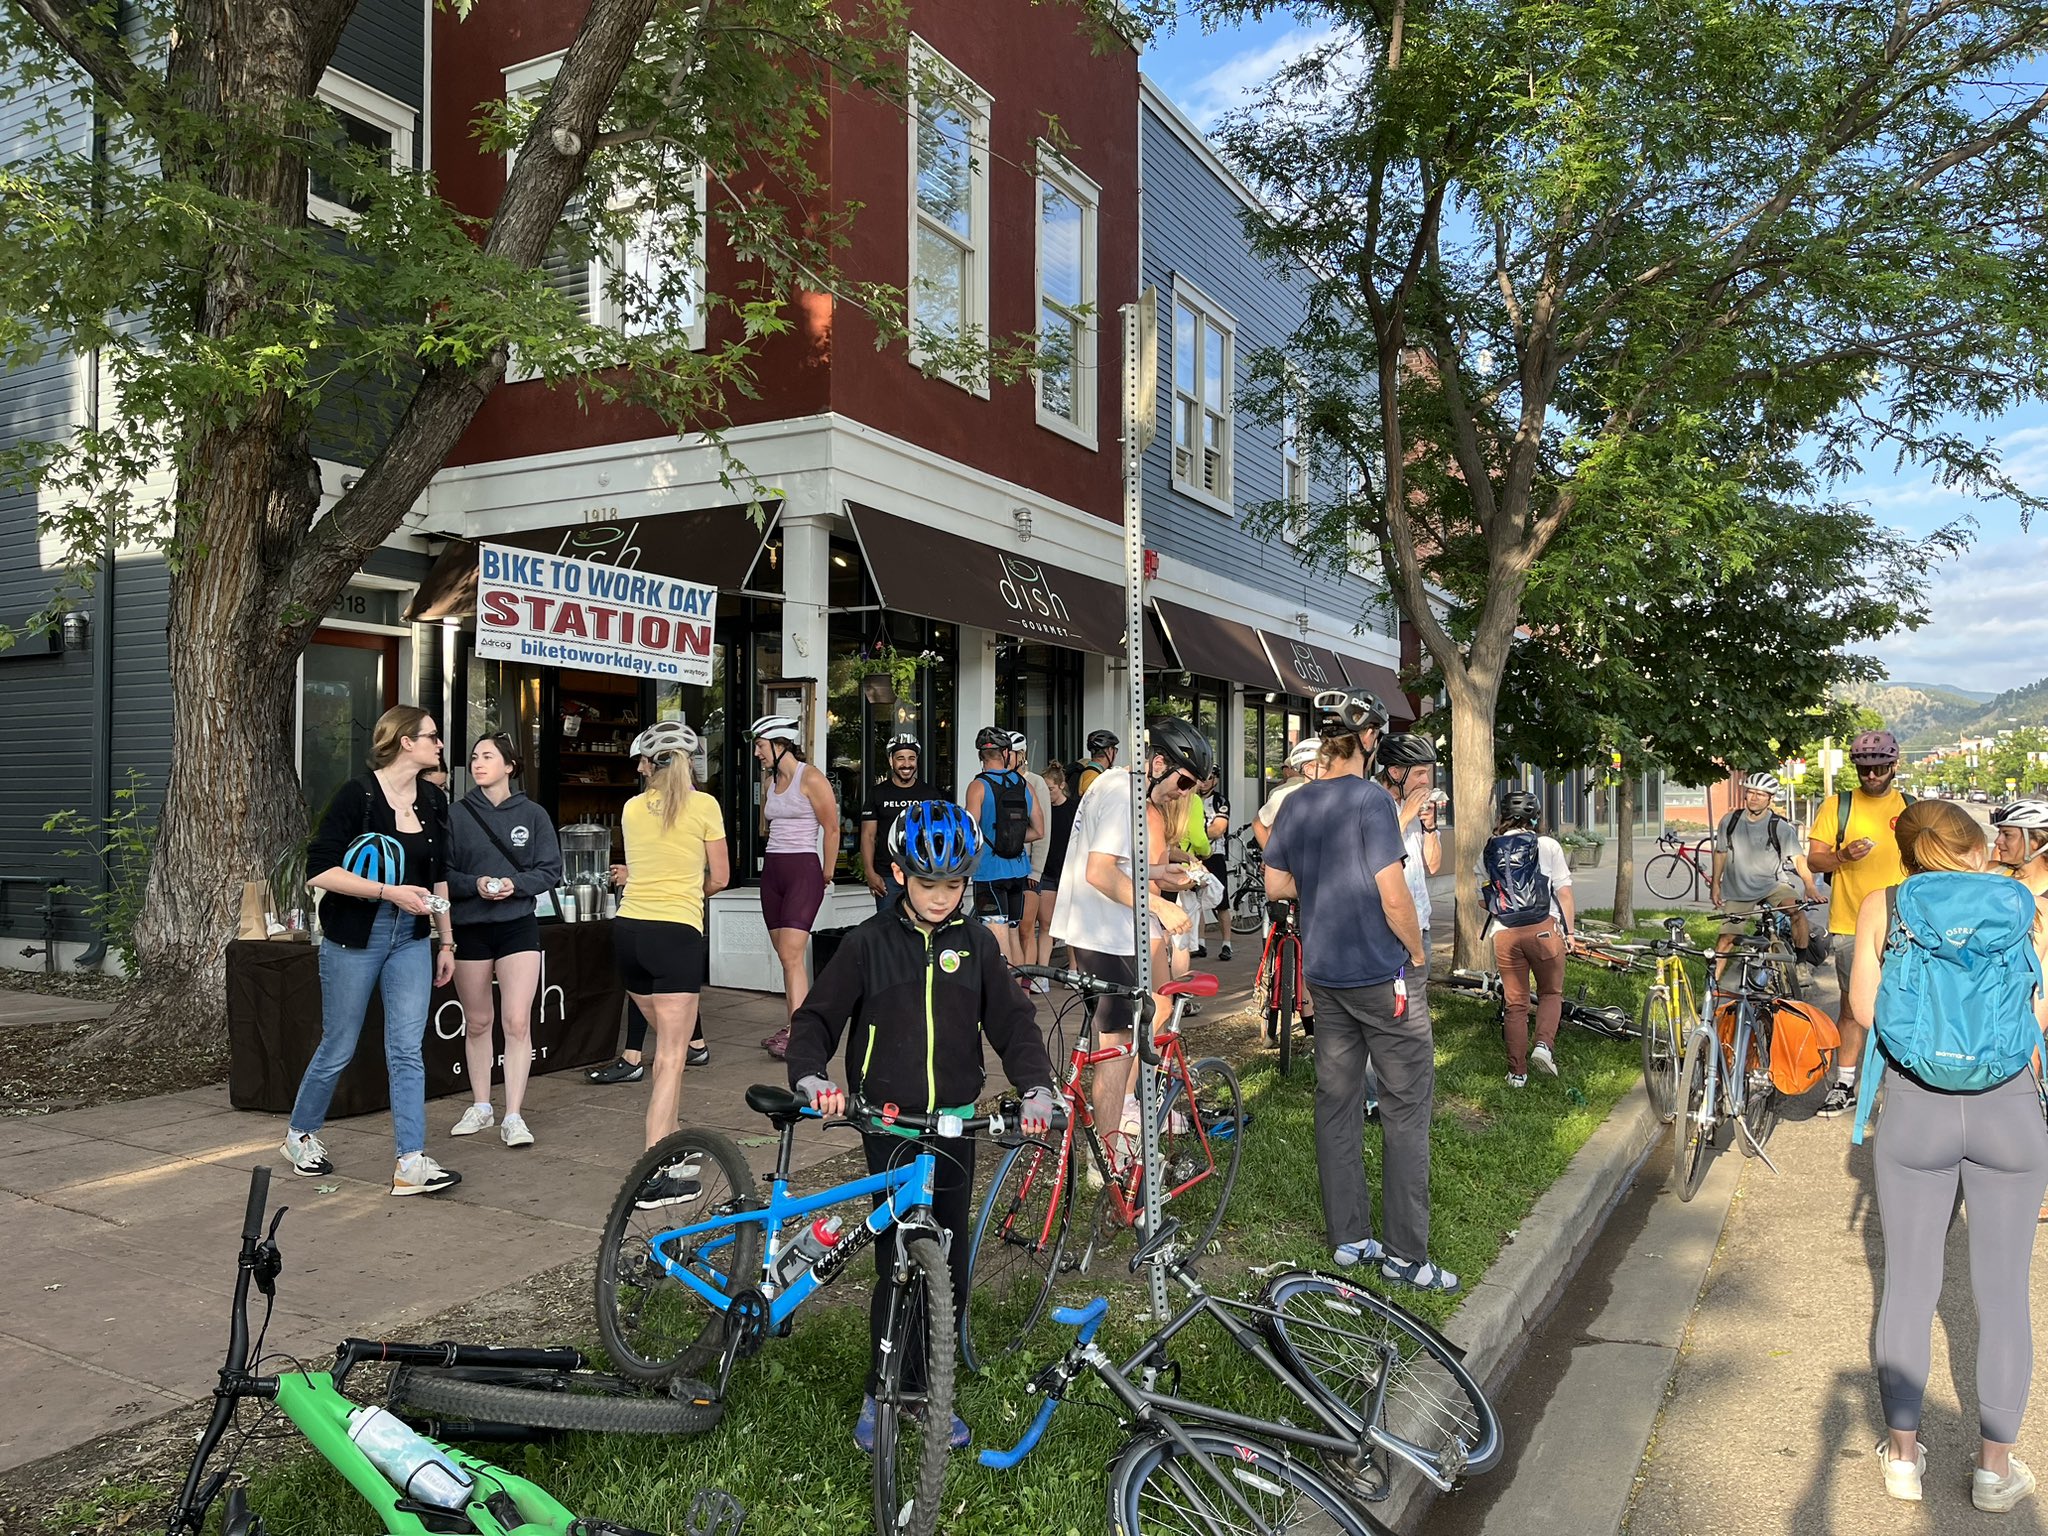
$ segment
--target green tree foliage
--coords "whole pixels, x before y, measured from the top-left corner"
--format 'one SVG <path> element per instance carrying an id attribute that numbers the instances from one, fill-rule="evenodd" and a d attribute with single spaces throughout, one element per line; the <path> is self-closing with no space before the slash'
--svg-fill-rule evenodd
<path id="1" fill-rule="evenodd" d="M 1283 7 L 1329 33 L 1220 130 L 1226 152 L 1277 210 L 1248 222 L 1261 251 L 1308 274 L 1311 315 L 1280 356 L 1264 360 L 1260 404 L 1277 416 L 1283 395 L 1312 430 L 1313 503 L 1261 509 L 1268 527 L 1289 516 L 1312 524 L 1311 548 L 1328 555 L 1369 543 L 1442 676 L 1453 716 L 1462 911 L 1477 910 L 1468 881 L 1486 818 L 1496 702 L 1537 562 L 1581 514 L 1591 487 L 1644 436 L 1708 421 L 1736 450 L 1721 466 L 1741 479 L 1808 462 L 1822 481 L 1879 454 L 1929 468 L 1945 482 L 2035 505 L 1987 447 L 1946 427 L 1953 414 L 1989 414 L 2038 393 L 2048 361 L 2035 320 L 2044 256 L 2035 229 L 2048 169 L 2037 125 L 2048 95 L 2022 68 L 2048 36 L 2048 6 L 1944 0 L 1653 0 L 1431 0 L 1331 0 Z M 1446 565 L 1484 570 L 1484 585 L 1446 609 L 1430 595 Z M 1207 21 L 1283 9 L 1264 0 L 1206 0 Z M 1813 499 L 1811 486 L 1760 484 L 1767 495 Z"/>

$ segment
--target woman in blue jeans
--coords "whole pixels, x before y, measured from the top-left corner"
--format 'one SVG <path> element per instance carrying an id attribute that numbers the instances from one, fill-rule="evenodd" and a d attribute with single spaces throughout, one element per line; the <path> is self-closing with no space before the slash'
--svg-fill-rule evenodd
<path id="1" fill-rule="evenodd" d="M 439 762 L 442 738 L 432 718 L 415 706 L 387 709 L 374 727 L 369 771 L 337 790 L 307 851 L 308 884 L 320 891 L 322 1035 L 298 1091 L 281 1151 L 299 1176 L 328 1176 L 335 1170 L 316 1134 L 323 1126 L 336 1083 L 354 1056 L 370 996 L 382 989 L 385 1047 L 397 1158 L 392 1195 L 436 1194 L 461 1180 L 425 1154 L 425 1080 L 422 1045 L 432 989 L 453 979 L 454 955 L 446 876 L 449 807 L 444 792 L 420 776 Z M 438 954 L 429 945 L 430 920 L 441 936 Z"/>

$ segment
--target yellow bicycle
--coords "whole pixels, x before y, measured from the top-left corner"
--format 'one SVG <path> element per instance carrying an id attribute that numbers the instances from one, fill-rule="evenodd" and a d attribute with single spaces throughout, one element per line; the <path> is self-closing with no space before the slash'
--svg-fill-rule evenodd
<path id="1" fill-rule="evenodd" d="M 1685 941 L 1686 923 L 1682 916 L 1664 919 L 1665 937 L 1648 943 L 1632 943 L 1603 938 L 1593 940 L 1576 956 L 1621 968 L 1617 962 L 1653 958 L 1655 973 L 1642 1001 L 1639 1027 L 1644 1081 L 1653 1109 L 1663 1123 L 1674 1117 L 1677 1080 L 1687 1034 L 1705 1020 L 1699 994 L 1695 989 L 1688 959 L 1707 967 L 1715 956 Z"/>

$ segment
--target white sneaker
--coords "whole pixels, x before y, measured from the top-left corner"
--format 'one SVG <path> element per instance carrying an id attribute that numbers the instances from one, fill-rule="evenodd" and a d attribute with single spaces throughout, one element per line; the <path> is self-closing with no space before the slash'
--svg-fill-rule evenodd
<path id="1" fill-rule="evenodd" d="M 1558 1070 L 1551 1047 L 1539 1043 L 1530 1051 L 1530 1062 L 1531 1066 L 1547 1075 L 1557 1076 Z"/>
<path id="2" fill-rule="evenodd" d="M 1030 989 L 1034 994 L 1047 995 L 1050 991 L 1050 981 L 1044 977 L 1036 977 L 1031 979 Z"/>
<path id="3" fill-rule="evenodd" d="M 2036 1477 L 2016 1454 L 2009 1458 L 2009 1468 L 2004 1477 L 1997 1477 L 1980 1467 L 1974 1469 L 1972 1483 L 1972 1501 L 1976 1509 L 1985 1512 L 2008 1512 L 2036 1489 Z"/>
<path id="4" fill-rule="evenodd" d="M 1127 1095 L 1124 1105 L 1119 1129 L 1122 1135 L 1131 1138 L 1137 1138 L 1141 1133 L 1142 1125 L 1141 1110 L 1135 1095 Z"/>
<path id="5" fill-rule="evenodd" d="M 1509 1073 L 1506 1079 L 1508 1086 L 1514 1089 L 1521 1089 L 1527 1086 L 1528 1078 L 1527 1074 L 1521 1074 Z"/>
<path id="6" fill-rule="evenodd" d="M 1924 1446 L 1916 1446 L 1916 1459 L 1910 1462 L 1896 1459 L 1889 1455 L 1889 1436 L 1877 1444 L 1875 1451 L 1881 1465 L 1887 1495 L 1896 1500 L 1919 1503 L 1923 1497 L 1922 1487 L 1926 1460 Z"/>
<path id="7" fill-rule="evenodd" d="M 396 1196 L 438 1193 L 459 1183 L 462 1177 L 458 1174 L 444 1169 L 432 1158 L 421 1152 L 411 1154 L 399 1159 L 396 1165 L 391 1193 Z"/>
<path id="8" fill-rule="evenodd" d="M 280 1149 L 282 1155 L 292 1163 L 295 1173 L 300 1176 L 318 1177 L 334 1173 L 334 1166 L 328 1158 L 323 1145 L 316 1136 L 291 1132 L 289 1128 Z"/>
<path id="9" fill-rule="evenodd" d="M 509 1147 L 531 1146 L 535 1139 L 522 1116 L 508 1114 L 500 1129 L 501 1138 L 504 1144 Z"/>
<path id="10" fill-rule="evenodd" d="M 490 1103 L 481 1101 L 472 1103 L 449 1133 L 454 1136 L 468 1136 L 489 1128 L 495 1123 L 494 1109 Z"/>

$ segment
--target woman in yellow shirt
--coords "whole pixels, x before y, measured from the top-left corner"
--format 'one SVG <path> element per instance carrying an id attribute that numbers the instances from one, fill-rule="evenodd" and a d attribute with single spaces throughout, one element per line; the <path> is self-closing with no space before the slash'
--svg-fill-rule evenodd
<path id="1" fill-rule="evenodd" d="M 649 1147 L 675 1130 L 688 1043 L 696 1031 L 700 991 L 707 977 L 708 953 L 704 928 L 704 901 L 730 883 L 728 847 L 720 806 L 711 795 L 694 789 L 691 764 L 699 744 L 695 732 L 679 722 L 666 720 L 641 732 L 630 751 L 651 763 L 644 791 L 627 802 L 621 820 L 630 880 L 612 928 L 616 965 L 626 991 L 648 1020 L 656 1038 L 645 1135 Z M 640 1204 L 680 1204 L 695 1196 L 681 1170 L 658 1171 Z"/>

